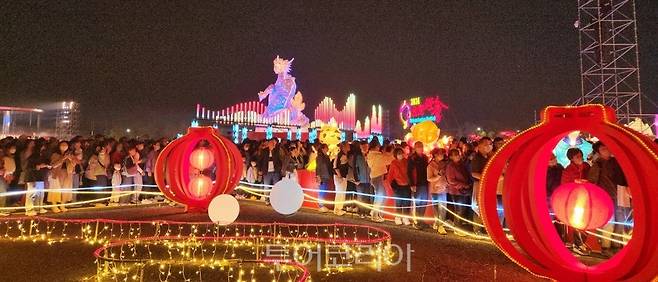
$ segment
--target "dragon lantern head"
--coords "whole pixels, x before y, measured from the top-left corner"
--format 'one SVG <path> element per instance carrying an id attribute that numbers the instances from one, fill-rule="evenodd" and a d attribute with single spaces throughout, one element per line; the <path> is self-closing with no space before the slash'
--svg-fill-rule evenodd
<path id="1" fill-rule="evenodd" d="M 294 58 L 290 60 L 288 60 L 281 58 L 277 55 L 277 56 L 273 61 L 273 69 L 276 74 L 280 74 L 284 73 L 287 74 L 290 72 L 291 68 L 291 64 L 294 60 Z"/>

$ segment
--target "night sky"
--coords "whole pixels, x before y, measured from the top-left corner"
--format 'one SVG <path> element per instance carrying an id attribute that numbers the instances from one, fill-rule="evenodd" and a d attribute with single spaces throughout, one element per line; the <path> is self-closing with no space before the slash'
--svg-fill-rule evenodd
<path id="1" fill-rule="evenodd" d="M 385 1 L 231 1 L 202 3 L 146 1 L 125 2 L 109 1 L 67 1 L 58 4 L 23 1 L 4 1 L 0 6 L 0 105 L 33 106 L 63 100 L 74 100 L 82 103 L 83 130 L 110 131 L 131 128 L 139 133 L 172 134 L 188 125 L 197 102 L 221 108 L 238 102 L 256 100 L 257 93 L 275 80 L 271 60 L 277 55 L 295 59 L 292 74 L 305 97 L 308 117 L 324 95 L 334 97 L 338 104 L 343 104 L 349 92 L 356 93 L 360 116 L 364 116 L 372 103 L 381 103 L 395 111 L 400 101 L 406 97 L 439 94 L 450 107 L 443 126 L 450 128 L 470 123 L 493 128 L 523 128 L 534 121 L 533 112 L 549 104 L 570 104 L 580 95 L 578 34 L 573 25 L 577 17 L 576 1 L 525 1 Z M 639 35 L 642 91 L 654 100 L 658 99 L 658 0 L 636 0 Z"/>

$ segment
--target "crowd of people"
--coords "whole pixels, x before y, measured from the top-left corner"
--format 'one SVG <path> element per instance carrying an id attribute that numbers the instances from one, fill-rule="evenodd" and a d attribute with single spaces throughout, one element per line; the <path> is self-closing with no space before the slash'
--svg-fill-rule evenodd
<path id="1" fill-rule="evenodd" d="M 153 184 L 153 170 L 156 159 L 161 149 L 166 144 L 166 140 L 139 140 L 124 138 L 117 139 L 100 136 L 86 139 L 78 136 L 70 140 L 59 140 L 55 138 L 30 138 L 23 136 L 16 138 L 8 137 L 0 140 L 0 193 L 16 191 L 15 195 L 0 197 L 0 207 L 25 206 L 25 215 L 32 216 L 49 212 L 58 213 L 68 211 L 69 207 L 84 203 L 97 206 L 114 206 L 132 203 L 146 203 L 162 199 L 140 195 L 144 184 Z M 116 196 L 128 190 L 135 192 L 127 196 Z M 81 189 L 87 187 L 98 189 L 89 189 L 87 194 Z M 97 193 L 104 190 L 111 191 L 111 194 Z M 0 210 L 0 215 L 7 216 L 8 212 Z M 98 201 L 102 198 L 107 198 L 107 200 Z M 51 207 L 47 210 L 44 206 Z"/>
<path id="2" fill-rule="evenodd" d="M 505 139 L 484 137 L 471 143 L 465 138 L 450 141 L 445 148 L 435 148 L 428 153 L 421 142 L 413 143 L 384 141 L 381 145 L 376 138 L 370 142 L 360 141 L 344 142 L 338 145 L 338 152 L 331 152 L 328 145 L 297 141 L 286 141 L 280 142 L 276 139 L 244 142 L 241 149 L 247 166 L 245 173 L 247 182 L 272 185 L 283 177 L 295 177 L 296 171 L 303 168 L 314 169 L 319 185 L 319 211 L 323 213 L 330 212 L 340 216 L 350 212 L 377 222 L 385 221 L 382 214 L 387 185 L 393 189 L 395 201 L 395 224 L 412 226 L 417 229 L 429 228 L 423 219 L 427 208 L 432 208 L 435 219 L 432 228 L 444 236 L 450 229 L 440 223 L 444 221 L 456 235 L 465 236 L 465 232 L 472 232 L 479 235 L 486 233 L 481 226 L 477 199 L 482 174 L 489 160 L 505 143 Z M 630 196 L 624 174 L 615 158 L 603 143 L 597 141 L 593 143 L 594 152 L 587 157 L 577 148 L 570 148 L 566 154 L 571 163 L 564 168 L 558 163 L 555 155 L 551 156 L 548 166 L 546 183 L 548 203 L 553 191 L 562 184 L 591 182 L 604 189 L 616 205 L 612 223 L 605 225 L 604 230 L 618 234 L 627 234 L 632 231 L 632 213 Z M 584 241 L 585 233 L 566 226 L 556 220 L 556 228 L 568 247 L 578 254 L 586 255 L 591 252 Z M 610 256 L 623 246 L 618 241 L 605 239 L 600 241 L 604 256 Z M 498 181 L 498 213 L 501 224 L 505 225 L 502 203 L 503 175 Z M 353 199 L 366 205 L 344 204 Z M 334 202 L 327 199 L 328 192 L 334 194 Z M 609 232 L 605 237 L 610 238 Z"/>
<path id="3" fill-rule="evenodd" d="M 465 236 L 465 232 L 486 233 L 481 229 L 477 197 L 483 170 L 494 153 L 504 145 L 504 139 L 484 137 L 476 141 L 470 141 L 465 138 L 451 140 L 444 148 L 434 148 L 429 153 L 421 142 L 410 144 L 385 140 L 382 145 L 375 137 L 371 142 L 361 141 L 341 142 L 334 151 L 326 144 L 276 139 L 260 140 L 247 140 L 239 145 L 244 162 L 243 180 L 248 183 L 261 184 L 267 189 L 285 177 L 297 179 L 298 170 L 314 170 L 319 186 L 319 212 L 331 212 L 340 216 L 349 213 L 378 222 L 384 221 L 383 211 L 387 185 L 394 192 L 396 216 L 394 222 L 398 225 L 408 225 L 418 229 L 431 228 L 422 219 L 427 208 L 431 208 L 436 219 L 431 227 L 444 236 L 451 229 L 456 235 Z M 53 213 L 66 212 L 70 203 L 88 202 L 93 205 L 114 205 L 148 203 L 158 199 L 140 194 L 144 184 L 154 184 L 153 171 L 156 158 L 168 140 L 139 140 L 124 138 L 116 139 L 97 136 L 88 139 L 77 137 L 67 141 L 54 139 L 20 137 L 0 139 L 0 192 L 23 190 L 27 193 L 0 198 L 0 207 L 24 205 L 27 216 L 50 212 L 43 208 L 45 202 Z M 630 200 L 624 201 L 620 194 L 628 195 L 626 180 L 620 166 L 604 144 L 596 142 L 592 156 L 586 156 L 576 147 L 566 151 L 571 164 L 565 167 L 557 163 L 554 155 L 549 162 L 547 174 L 547 196 L 561 184 L 590 182 L 602 187 L 616 203 L 614 221 L 627 222 L 631 213 Z M 579 254 L 586 254 L 588 249 L 583 240 L 584 233 L 566 227 L 558 222 L 556 228 L 565 241 Z M 134 191 L 130 196 L 116 197 L 96 194 L 72 193 L 71 189 L 86 187 L 110 188 L 111 192 Z M 604 239 L 601 246 L 607 251 L 614 252 L 620 245 Z M 629 230 L 622 225 L 610 225 L 605 228 L 618 234 Z M 243 198 L 250 196 L 238 189 L 236 197 Z M 499 211 L 499 219 L 504 225 L 504 213 Z M 502 176 L 499 182 L 499 198 L 502 191 Z M 357 200 L 366 205 L 358 205 L 349 200 Z M 262 200 L 269 204 L 266 192 Z M 328 194 L 335 194 L 332 200 Z"/>
<path id="4" fill-rule="evenodd" d="M 343 142 L 338 145 L 336 151 L 332 152 L 327 144 L 272 139 L 259 141 L 248 140 L 241 145 L 241 150 L 245 163 L 245 178 L 247 182 L 273 185 L 284 177 L 295 177 L 299 169 L 314 169 L 319 185 L 319 212 L 332 212 L 340 216 L 350 212 L 377 222 L 385 221 L 382 212 L 386 196 L 386 186 L 390 186 L 394 192 L 396 213 L 402 216 L 395 218 L 395 224 L 412 226 L 417 229 L 430 228 L 420 218 L 424 217 L 426 208 L 433 208 L 439 221 L 431 227 L 446 235 L 448 230 L 438 222 L 448 222 L 462 230 L 467 230 L 469 225 L 461 219 L 466 218 L 481 222 L 477 214 L 473 199 L 479 188 L 479 179 L 488 159 L 504 143 L 502 138 L 492 139 L 485 137 L 476 142 L 470 142 L 465 138 L 451 142 L 444 148 L 436 148 L 426 155 L 424 143 L 416 142 L 412 146 L 404 142 L 384 141 L 382 145 L 376 138 L 370 142 L 362 141 Z M 351 200 L 358 200 L 366 205 L 356 205 Z M 334 194 L 333 201 L 328 198 L 329 192 Z M 484 233 L 480 228 L 475 228 L 475 233 Z M 266 195 L 262 199 L 267 203 L 268 199 Z M 453 212 L 447 213 L 446 208 Z M 461 235 L 465 233 L 455 232 Z"/>
<path id="5" fill-rule="evenodd" d="M 614 213 L 612 218 L 617 224 L 610 223 L 605 226 L 604 230 L 618 234 L 627 234 L 631 227 L 620 223 L 627 223 L 631 221 L 631 200 L 625 175 L 616 159 L 604 143 L 598 141 L 593 144 L 593 153 L 589 156 L 584 156 L 582 151 L 578 148 L 569 148 L 566 153 L 570 163 L 565 167 L 558 163 L 555 155 L 550 159 L 547 174 L 547 193 L 549 197 L 558 186 L 567 183 L 592 183 L 604 189 L 614 202 Z M 591 250 L 585 243 L 584 239 L 585 233 L 566 226 L 556 221 L 556 228 L 560 236 L 575 253 L 586 256 Z M 604 255 L 610 256 L 618 251 L 623 245 L 612 240 L 602 240 L 601 245 Z"/>

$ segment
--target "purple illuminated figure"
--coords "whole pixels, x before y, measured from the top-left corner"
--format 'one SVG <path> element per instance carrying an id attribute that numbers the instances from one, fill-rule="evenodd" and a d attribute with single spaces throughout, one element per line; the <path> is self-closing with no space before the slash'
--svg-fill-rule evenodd
<path id="1" fill-rule="evenodd" d="M 286 60 L 277 56 L 273 62 L 273 69 L 275 74 L 277 74 L 277 79 L 275 83 L 270 85 L 264 90 L 258 93 L 260 102 L 268 96 L 268 103 L 266 108 L 262 115 L 265 118 L 272 118 L 287 111 L 290 113 L 290 123 L 300 125 L 304 125 L 308 124 L 309 120 L 302 112 L 305 106 L 301 92 L 296 91 L 296 85 L 295 78 L 289 74 L 291 68 L 291 64 L 294 59 Z"/>

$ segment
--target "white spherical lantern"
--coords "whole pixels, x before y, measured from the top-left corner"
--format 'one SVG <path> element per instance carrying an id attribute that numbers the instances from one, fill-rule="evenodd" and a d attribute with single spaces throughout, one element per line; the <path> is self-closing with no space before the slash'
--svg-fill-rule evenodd
<path id="1" fill-rule="evenodd" d="M 304 199 L 304 194 L 302 189 L 298 182 L 289 178 L 285 178 L 274 185 L 270 193 L 270 202 L 274 210 L 283 215 L 290 215 L 295 213 L 302 207 Z"/>
<path id="2" fill-rule="evenodd" d="M 212 222 L 221 225 L 228 225 L 232 223 L 236 220 L 238 216 L 240 211 L 240 207 L 238 201 L 231 195 L 227 194 L 223 194 L 214 198 L 210 203 L 208 209 L 208 214 Z"/>

